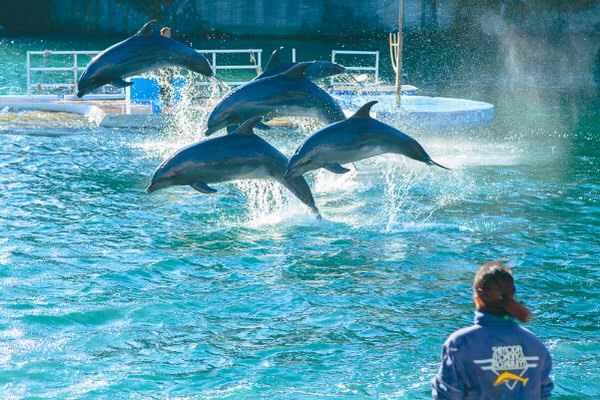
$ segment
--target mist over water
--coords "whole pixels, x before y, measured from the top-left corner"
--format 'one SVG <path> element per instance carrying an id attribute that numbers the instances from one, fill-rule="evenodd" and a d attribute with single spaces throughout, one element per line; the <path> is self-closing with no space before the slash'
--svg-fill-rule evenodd
<path id="1" fill-rule="evenodd" d="M 163 130 L 103 129 L 78 116 L 4 110 L 0 114 L 0 325 L 0 392 L 10 396 L 82 397 L 265 398 L 429 398 L 429 382 L 438 368 L 440 348 L 448 333 L 471 322 L 470 280 L 479 262 L 504 257 L 513 267 L 519 296 L 534 312 L 528 325 L 552 351 L 556 399 L 594 398 L 600 395 L 598 332 L 599 201 L 600 117 L 592 61 L 597 42 L 581 38 L 559 43 L 518 33 L 490 32 L 489 40 L 447 46 L 445 42 L 408 39 L 406 66 L 411 82 L 428 94 L 486 101 L 496 105 L 491 126 L 429 127 L 398 121 L 394 125 L 418 140 L 436 162 L 449 167 L 451 172 L 391 154 L 355 163 L 348 174 L 338 175 L 320 169 L 306 176 L 324 220 L 319 221 L 286 189 L 275 181 L 239 181 L 214 185 L 218 193 L 205 196 L 186 186 L 144 193 L 155 168 L 178 148 L 204 138 L 205 116 L 194 113 L 189 103 L 195 87 L 186 87 L 182 101 L 172 109 L 170 126 Z M 296 118 L 293 125 L 255 132 L 288 156 L 320 124 Z M 44 42 L 23 39 L 1 49 L 3 65 L 10 65 L 0 87 L 13 86 L 10 70 L 22 68 L 24 50 L 52 44 L 65 49 L 89 49 L 88 44 L 50 39 Z M 305 49 L 306 60 L 343 44 L 322 42 Z M 356 43 L 356 50 L 369 50 L 386 44 Z M 247 47 L 248 42 L 232 41 L 230 48 Z M 214 87 L 209 103 L 214 105 L 220 96 Z M 264 49 L 282 44 L 265 41 Z M 96 49 L 111 44 L 98 41 Z"/>

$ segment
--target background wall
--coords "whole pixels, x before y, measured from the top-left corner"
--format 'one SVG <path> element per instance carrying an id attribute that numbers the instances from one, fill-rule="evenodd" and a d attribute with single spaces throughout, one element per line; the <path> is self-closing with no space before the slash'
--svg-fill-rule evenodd
<path id="1" fill-rule="evenodd" d="M 77 32 L 100 35 L 129 35 L 150 18 L 158 18 L 162 23 L 175 27 L 178 34 L 194 36 L 207 36 L 228 35 L 233 36 L 308 37 L 382 35 L 397 28 L 398 0 L 129 0 L 4 0 L 0 14 L 0 24 L 9 35 L 38 32 Z M 404 29 L 409 30 L 440 32 L 452 30 L 488 34 L 508 34 L 511 28 L 534 34 L 545 34 L 549 32 L 588 33 L 600 32 L 600 3 L 596 0 L 554 0 L 550 1 L 528 0 L 404 0 Z"/>

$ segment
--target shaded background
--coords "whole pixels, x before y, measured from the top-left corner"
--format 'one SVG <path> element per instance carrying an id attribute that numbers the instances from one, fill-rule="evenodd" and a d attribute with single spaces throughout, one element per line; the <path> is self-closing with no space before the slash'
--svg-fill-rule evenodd
<path id="1" fill-rule="evenodd" d="M 398 4 L 397 0 L 293 0 L 282 2 L 278 0 L 216 0 L 212 1 L 192 0 L 5 0 L 0 15 L 0 22 L 8 34 L 22 34 L 38 32 L 81 32 L 100 35 L 129 34 L 150 18 L 156 18 L 164 23 L 176 26 L 179 33 L 198 37 L 218 35 L 276 37 L 304 37 L 380 35 L 397 28 Z M 539 35 L 551 33 L 597 33 L 600 29 L 600 2 L 588 0 L 558 1 L 498 0 L 404 0 L 404 28 L 410 30 L 439 32 L 454 31 L 508 34 L 509 29 L 516 29 Z"/>

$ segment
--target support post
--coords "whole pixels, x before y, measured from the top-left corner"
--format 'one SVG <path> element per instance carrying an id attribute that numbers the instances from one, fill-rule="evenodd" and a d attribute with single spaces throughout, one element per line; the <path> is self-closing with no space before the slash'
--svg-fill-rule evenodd
<path id="1" fill-rule="evenodd" d="M 31 66 L 31 62 L 30 51 L 27 51 L 26 67 L 27 69 L 27 96 L 31 96 L 31 69 L 30 71 Z"/>
<path id="2" fill-rule="evenodd" d="M 398 30 L 396 41 L 396 45 L 395 62 L 396 66 L 395 71 L 396 72 L 395 79 L 395 102 L 397 106 L 400 106 L 401 100 L 402 71 L 402 49 L 403 45 L 402 34 L 403 8 L 403 1 L 399 0 L 399 7 Z"/>

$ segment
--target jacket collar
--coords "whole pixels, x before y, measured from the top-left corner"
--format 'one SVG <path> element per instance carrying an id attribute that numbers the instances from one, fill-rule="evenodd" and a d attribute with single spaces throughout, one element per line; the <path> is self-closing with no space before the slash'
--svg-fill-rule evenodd
<path id="1" fill-rule="evenodd" d="M 484 311 L 478 309 L 475 313 L 474 324 L 484 326 L 508 326 L 517 324 L 515 320 L 509 315 L 505 316 L 500 316 Z"/>

